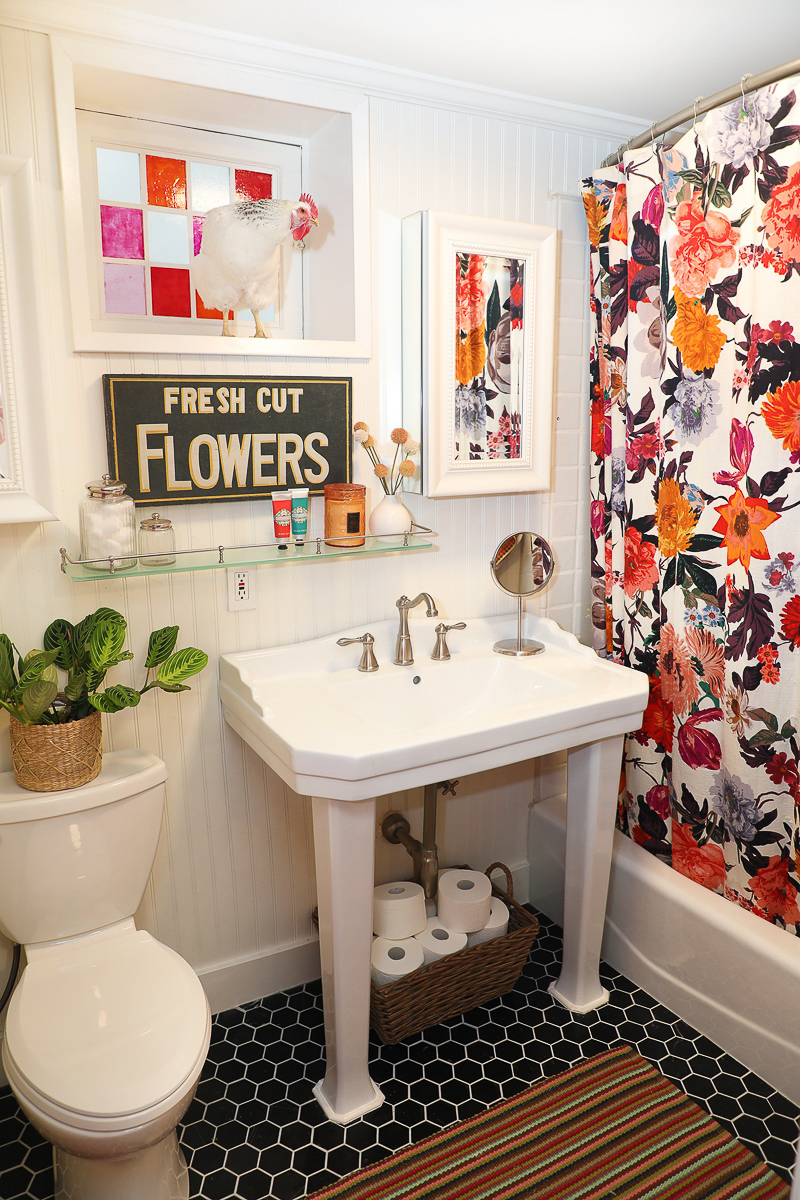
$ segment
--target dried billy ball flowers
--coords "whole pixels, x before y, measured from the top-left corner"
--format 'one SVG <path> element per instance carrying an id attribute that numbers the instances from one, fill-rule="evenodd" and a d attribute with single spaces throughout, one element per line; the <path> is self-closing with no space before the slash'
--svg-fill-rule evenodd
<path id="1" fill-rule="evenodd" d="M 389 434 L 395 449 L 390 467 L 381 462 L 374 437 L 370 434 L 368 425 L 362 421 L 354 423 L 354 440 L 363 446 L 373 466 L 375 476 L 380 480 L 382 489 L 387 496 L 394 496 L 401 488 L 403 480 L 415 475 L 415 465 L 408 460 L 420 451 L 419 443 L 413 440 L 405 429 L 398 427 Z"/>

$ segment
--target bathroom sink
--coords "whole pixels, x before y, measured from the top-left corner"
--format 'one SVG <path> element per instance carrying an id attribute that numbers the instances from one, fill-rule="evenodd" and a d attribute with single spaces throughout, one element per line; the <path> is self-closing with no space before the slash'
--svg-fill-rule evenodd
<path id="1" fill-rule="evenodd" d="M 523 635 L 544 643 L 544 653 L 516 658 L 493 653 L 494 642 L 517 635 L 515 616 L 467 619 L 466 628 L 450 632 L 450 660 L 432 661 L 437 617 L 409 619 L 415 662 L 405 666 L 393 665 L 398 619 L 379 622 L 288 647 L 225 655 L 220 658 L 220 694 L 226 721 L 295 792 L 312 798 L 327 1064 L 325 1077 L 312 1090 L 329 1119 L 345 1125 L 382 1104 L 384 1095 L 369 1077 L 368 1054 L 376 796 L 533 758 L 556 750 L 568 750 L 567 878 L 562 969 L 550 992 L 571 1011 L 587 1012 L 608 1000 L 598 972 L 624 734 L 639 727 L 648 694 L 648 676 L 601 659 L 549 619 L 526 617 Z M 337 646 L 339 636 L 359 637 L 369 630 L 380 669 L 359 672 L 359 645 Z"/>
<path id="2" fill-rule="evenodd" d="M 630 730 L 632 715 L 641 713 L 647 694 L 647 676 L 604 661 L 549 619 L 527 617 L 524 633 L 546 644 L 545 653 L 525 658 L 505 658 L 492 652 L 493 642 L 516 633 L 516 621 L 510 616 L 467 620 L 467 629 L 450 634 L 450 661 L 431 661 L 438 618 L 421 616 L 410 621 L 415 657 L 414 665 L 399 667 L 392 663 L 398 621 L 368 622 L 364 627 L 288 647 L 224 655 L 220 661 L 220 694 L 228 723 L 297 793 L 356 801 L 447 777 L 501 766 L 576 744 L 575 729 L 585 730 L 584 742 Z M 359 646 L 337 647 L 338 636 L 359 636 L 366 628 L 374 635 L 379 672 L 358 672 Z"/>

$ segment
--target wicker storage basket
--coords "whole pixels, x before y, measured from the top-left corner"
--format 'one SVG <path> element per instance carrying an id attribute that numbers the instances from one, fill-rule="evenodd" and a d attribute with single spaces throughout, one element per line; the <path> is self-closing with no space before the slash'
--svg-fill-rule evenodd
<path id="1" fill-rule="evenodd" d="M 78 787 L 94 779 L 102 767 L 102 733 L 101 712 L 95 711 L 82 720 L 55 725 L 22 725 L 12 716 L 10 720 L 10 732 L 13 770 L 17 783 L 29 790 L 48 792 Z"/>
<path id="2" fill-rule="evenodd" d="M 539 931 L 538 920 L 513 899 L 513 883 L 510 871 L 504 864 L 494 863 L 485 871 L 488 877 L 498 868 L 506 874 L 507 891 L 492 884 L 493 894 L 503 900 L 509 908 L 509 926 L 506 934 L 463 950 L 426 965 L 404 978 L 381 987 L 371 984 L 370 1018 L 372 1026 L 383 1044 L 392 1044 L 506 993 L 514 988 Z"/>
<path id="3" fill-rule="evenodd" d="M 412 1035 L 513 990 L 539 931 L 538 920 L 513 898 L 513 883 L 510 870 L 503 863 L 493 863 L 485 873 L 490 877 L 495 870 L 502 870 L 506 876 L 507 890 L 492 884 L 493 894 L 503 900 L 509 910 L 509 926 L 506 934 L 465 949 L 419 968 L 407 977 L 381 987 L 371 983 L 370 1024 L 384 1044 L 395 1044 Z M 316 909 L 312 916 L 317 923 Z"/>

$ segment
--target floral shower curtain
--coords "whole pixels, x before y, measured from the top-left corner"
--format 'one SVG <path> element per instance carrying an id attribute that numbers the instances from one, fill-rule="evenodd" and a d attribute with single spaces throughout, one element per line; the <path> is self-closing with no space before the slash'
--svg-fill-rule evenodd
<path id="1" fill-rule="evenodd" d="M 673 146 L 626 152 L 621 166 L 600 171 L 583 185 L 590 239 L 594 342 L 591 358 L 591 496 L 593 618 L 597 650 L 649 674 L 650 697 L 641 729 L 627 739 L 620 796 L 620 825 L 633 839 L 684 875 L 793 933 L 800 933 L 800 826 L 800 280 L 800 114 L 795 77 L 710 113 Z"/>

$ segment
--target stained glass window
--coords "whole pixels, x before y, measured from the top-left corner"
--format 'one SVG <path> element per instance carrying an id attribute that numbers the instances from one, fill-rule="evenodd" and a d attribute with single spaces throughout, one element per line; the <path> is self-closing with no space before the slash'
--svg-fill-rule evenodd
<path id="1" fill-rule="evenodd" d="M 236 201 L 272 198 L 272 174 L 247 168 L 135 150 L 97 146 L 96 155 L 100 238 L 103 262 L 104 310 L 107 315 L 145 316 L 186 319 L 221 320 L 222 312 L 206 308 L 193 285 L 193 261 L 201 246 L 203 219 L 210 209 Z M 275 318 L 272 309 L 261 315 L 267 322 Z"/>

